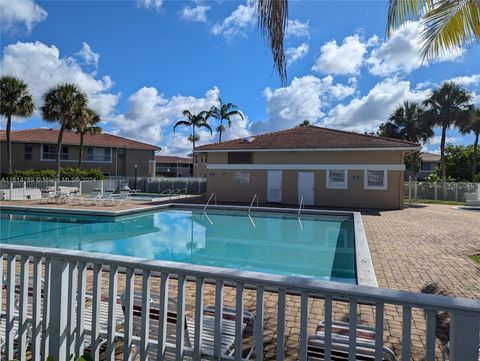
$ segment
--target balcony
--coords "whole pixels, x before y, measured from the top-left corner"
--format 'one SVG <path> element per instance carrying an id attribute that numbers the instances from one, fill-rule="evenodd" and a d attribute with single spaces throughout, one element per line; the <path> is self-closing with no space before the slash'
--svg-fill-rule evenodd
<path id="1" fill-rule="evenodd" d="M 264 359 L 337 360 L 341 349 L 346 360 L 355 360 L 360 353 L 373 360 L 393 359 L 384 347 L 384 334 L 396 331 L 386 328 L 386 321 L 401 315 L 398 325 L 399 347 L 394 348 L 395 358 L 403 360 L 416 359 L 411 354 L 413 330 L 427 341 L 423 357 L 428 361 L 441 357 L 435 334 L 442 318 L 438 315 L 449 315 L 449 361 L 478 360 L 480 317 L 480 301 L 321 281 L 305 278 L 282 276 L 162 261 L 52 249 L 6 245 L 0 245 L 0 277 L 4 282 L 0 295 L 1 315 L 2 357 L 26 360 L 28 347 L 34 360 L 46 359 L 47 354 L 64 361 L 70 355 L 80 356 L 88 351 L 94 359 L 129 359 L 138 354 L 141 360 L 154 359 L 206 359 L 229 360 Z M 412 327 L 414 314 L 425 319 L 425 328 Z M 345 323 L 339 326 L 338 319 L 339 314 L 347 315 Z"/>

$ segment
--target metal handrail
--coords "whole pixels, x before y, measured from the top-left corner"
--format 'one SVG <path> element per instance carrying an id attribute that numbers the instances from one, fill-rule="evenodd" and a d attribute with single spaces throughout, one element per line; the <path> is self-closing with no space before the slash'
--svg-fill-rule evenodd
<path id="1" fill-rule="evenodd" d="M 253 204 L 256 198 L 257 201 L 256 204 L 257 208 L 259 204 L 258 198 L 258 194 L 255 194 L 253 197 L 253 198 L 248 209 L 248 213 L 252 212 L 251 211 L 252 206 L 253 208 Z"/>
<path id="2" fill-rule="evenodd" d="M 217 200 L 216 193 L 212 193 L 209 198 L 206 204 L 205 203 L 204 211 L 205 211 L 209 204 L 213 197 L 214 199 L 215 204 L 217 204 Z"/>
<path id="3" fill-rule="evenodd" d="M 304 198 L 303 194 L 301 197 L 301 199 L 298 211 L 298 215 L 300 215 L 303 204 Z"/>

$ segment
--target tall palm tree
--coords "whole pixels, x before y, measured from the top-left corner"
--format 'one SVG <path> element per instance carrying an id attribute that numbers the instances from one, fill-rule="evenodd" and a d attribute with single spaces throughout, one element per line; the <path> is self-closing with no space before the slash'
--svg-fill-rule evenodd
<path id="1" fill-rule="evenodd" d="M 392 31 L 399 27 L 407 20 L 416 20 L 421 19 L 423 30 L 420 38 L 422 51 L 424 57 L 434 58 L 446 52 L 458 49 L 465 45 L 472 44 L 476 42 L 480 42 L 480 1 L 478 0 L 402 0 L 389 0 L 388 20 L 387 29 L 387 36 L 391 35 Z"/>
<path id="2" fill-rule="evenodd" d="M 184 110 L 182 113 L 183 116 L 187 117 L 187 120 L 180 120 L 175 124 L 173 129 L 174 133 L 177 127 L 181 125 L 193 128 L 192 129 L 192 133 L 189 137 L 189 139 L 192 143 L 192 149 L 195 150 L 195 143 L 200 139 L 196 131 L 197 128 L 205 128 L 210 131 L 210 134 L 213 134 L 212 130 L 210 126 L 207 122 L 208 113 L 207 111 L 203 111 L 197 114 L 193 114 L 188 110 Z"/>
<path id="3" fill-rule="evenodd" d="M 470 93 L 461 86 L 453 82 L 445 82 L 440 87 L 436 88 L 428 98 L 424 101 L 424 105 L 428 107 L 426 111 L 426 116 L 437 126 L 442 128 L 440 148 L 441 156 L 441 168 L 442 182 L 446 182 L 445 150 L 446 132 L 448 128 L 462 124 L 470 116 L 471 106 L 470 102 L 472 97 Z"/>
<path id="4" fill-rule="evenodd" d="M 61 84 L 50 89 L 43 95 L 44 103 L 41 109 L 43 119 L 49 122 L 56 122 L 60 124 L 60 128 L 56 148 L 56 164 L 57 178 L 59 178 L 61 167 L 60 160 L 61 148 L 64 131 L 67 129 L 74 129 L 76 118 L 81 109 L 85 108 L 88 102 L 86 94 L 81 91 L 75 84 Z"/>
<path id="5" fill-rule="evenodd" d="M 83 159 L 84 138 L 85 134 L 99 134 L 102 132 L 102 128 L 94 125 L 101 121 L 99 115 L 93 110 L 89 108 L 84 108 L 79 110 L 79 114 L 76 116 L 76 120 L 75 127 L 79 135 L 80 133 L 79 156 L 79 160 L 78 167 L 81 168 Z"/>
<path id="6" fill-rule="evenodd" d="M 433 136 L 433 121 L 426 117 L 424 110 L 419 103 L 405 101 L 404 103 L 396 108 L 390 116 L 388 122 L 380 124 L 378 135 L 394 138 L 416 143 L 425 142 Z M 412 169 L 413 177 L 416 181 L 420 160 L 420 154 L 418 151 L 407 155 L 406 162 L 410 164 Z"/>
<path id="7" fill-rule="evenodd" d="M 222 142 L 222 133 L 226 130 L 223 125 L 223 121 L 226 120 L 230 128 L 232 121 L 232 117 L 236 115 L 244 119 L 243 113 L 238 109 L 237 105 L 230 103 L 223 103 L 220 97 L 219 100 L 219 107 L 212 106 L 209 112 L 207 113 L 206 118 L 212 117 L 218 119 L 220 124 L 216 129 L 219 134 L 219 142 Z"/>
<path id="8" fill-rule="evenodd" d="M 12 76 L 2 76 L 0 79 L 0 114 L 6 118 L 6 131 L 7 147 L 8 169 L 8 173 L 12 174 L 12 160 L 11 137 L 11 129 L 12 117 L 20 117 L 24 118 L 33 115 L 34 103 L 31 95 L 28 90 L 27 84 L 20 79 Z"/>
<path id="9" fill-rule="evenodd" d="M 478 145 L 480 133 L 480 108 L 473 108 L 470 116 L 466 122 L 462 124 L 460 124 L 459 129 L 462 134 L 467 134 L 472 132 L 474 135 L 474 139 L 472 159 L 472 182 L 475 182 L 476 173 L 477 171 L 478 149 Z"/>

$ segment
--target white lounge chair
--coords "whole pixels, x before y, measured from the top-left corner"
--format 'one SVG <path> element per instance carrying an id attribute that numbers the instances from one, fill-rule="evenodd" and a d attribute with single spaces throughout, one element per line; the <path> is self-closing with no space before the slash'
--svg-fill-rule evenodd
<path id="1" fill-rule="evenodd" d="M 345 322 L 333 321 L 331 335 L 331 361 L 344 361 L 349 360 L 349 324 Z M 375 329 L 364 325 L 357 325 L 356 334 L 356 359 L 364 361 L 375 361 Z M 325 321 L 321 321 L 317 327 L 315 335 L 308 336 L 308 347 L 307 345 L 308 360 L 315 361 L 319 361 L 324 360 L 325 350 Z M 388 361 L 396 361 L 395 354 L 388 347 L 383 347 L 383 360 Z"/>

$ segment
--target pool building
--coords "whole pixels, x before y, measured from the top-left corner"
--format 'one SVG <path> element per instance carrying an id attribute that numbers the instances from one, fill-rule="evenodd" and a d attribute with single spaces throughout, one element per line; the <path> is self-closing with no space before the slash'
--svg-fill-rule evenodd
<path id="1" fill-rule="evenodd" d="M 313 126 L 303 126 L 285 130 L 196 147 L 195 157 L 207 159 L 207 195 L 215 193 L 220 202 L 250 202 L 256 193 L 261 203 L 277 203 L 289 205 L 299 205 L 302 199 L 305 205 L 332 207 L 352 207 L 390 209 L 399 209 L 403 207 L 404 161 L 405 154 L 420 149 L 420 145 L 395 139 L 386 138 Z"/>

